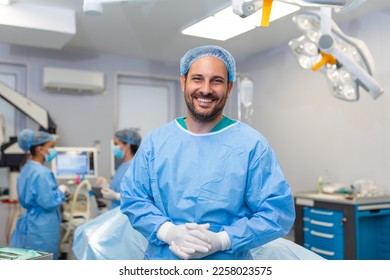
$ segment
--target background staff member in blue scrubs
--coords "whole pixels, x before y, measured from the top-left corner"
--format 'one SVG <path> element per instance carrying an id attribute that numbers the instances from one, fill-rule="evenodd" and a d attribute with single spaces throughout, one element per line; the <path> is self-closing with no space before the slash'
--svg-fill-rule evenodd
<path id="1" fill-rule="evenodd" d="M 121 211 L 127 215 L 133 227 L 144 235 L 149 243 L 145 253 L 145 259 L 252 259 L 250 249 L 260 246 L 287 234 L 290 230 L 295 218 L 293 199 L 289 185 L 284 176 L 276 156 L 269 143 L 260 133 L 244 123 L 230 119 L 223 115 L 223 110 L 236 78 L 236 68 L 234 59 L 229 52 L 219 46 L 202 46 L 188 51 L 180 61 L 181 85 L 187 107 L 187 117 L 177 119 L 155 130 L 145 137 L 121 183 L 122 198 Z"/>
<path id="2" fill-rule="evenodd" d="M 117 131 L 114 136 L 114 143 L 115 145 L 113 151 L 115 157 L 121 159 L 122 162 L 117 169 L 108 187 L 102 187 L 102 194 L 104 198 L 111 201 L 110 210 L 120 205 L 120 183 L 123 176 L 129 167 L 130 163 L 138 149 L 141 142 L 141 136 L 136 129 L 131 128 L 128 128 Z"/>
<path id="3" fill-rule="evenodd" d="M 19 202 L 26 211 L 18 220 L 9 245 L 15 247 L 53 253 L 53 259 L 58 259 L 60 238 L 60 232 L 61 216 L 59 207 L 66 197 L 64 193 L 68 191 L 67 187 L 63 185 L 59 188 L 55 177 L 51 170 L 43 164 L 49 162 L 56 156 L 56 152 L 53 148 L 55 144 L 54 136 L 43 131 L 35 132 L 29 129 L 24 129 L 18 136 L 18 145 L 25 153 L 30 152 L 31 157 L 22 168 L 17 181 L 17 187 Z"/>

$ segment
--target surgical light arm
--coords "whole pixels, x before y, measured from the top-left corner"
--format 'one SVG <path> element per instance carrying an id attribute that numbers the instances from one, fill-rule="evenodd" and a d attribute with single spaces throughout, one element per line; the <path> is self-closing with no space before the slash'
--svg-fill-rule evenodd
<path id="1" fill-rule="evenodd" d="M 232 0 L 233 12 L 237 15 L 243 18 L 247 17 L 251 15 L 259 10 L 263 7 L 264 0 L 254 0 L 250 1 L 244 0 Z M 278 1 L 301 6 L 318 7 L 322 7 L 324 6 L 336 8 L 343 8 L 347 5 L 349 5 L 349 2 L 354 2 L 354 0 L 276 0 Z"/>
<path id="2" fill-rule="evenodd" d="M 341 32 L 337 26 L 332 27 L 331 14 L 331 9 L 323 7 L 321 10 L 321 36 L 318 43 L 320 50 L 331 55 L 336 58 L 338 62 L 344 66 L 351 74 L 355 76 L 361 86 L 375 99 L 379 97 L 384 91 L 376 80 L 372 77 L 373 71 L 373 62 L 370 56 L 370 53 L 363 43 L 357 41 L 349 38 Z M 334 35 L 335 34 L 355 47 L 358 52 L 362 54 L 364 64 L 367 70 L 364 69 L 342 50 L 337 46 Z"/>
<path id="3" fill-rule="evenodd" d="M 239 0 L 232 0 L 232 4 L 233 12 L 243 18 L 247 17 L 251 15 L 263 7 L 263 0 L 255 0 L 251 1 Z"/>
<path id="4" fill-rule="evenodd" d="M 349 0 L 280 0 L 278 1 L 286 2 L 299 5 L 301 6 L 316 7 L 322 7 L 326 6 L 327 7 L 338 7 L 340 8 L 345 6 Z"/>
<path id="5" fill-rule="evenodd" d="M 29 99 L 25 97 L 18 92 L 0 82 L 0 97 L 1 97 L 34 121 L 41 127 L 39 128 L 55 135 L 56 131 L 56 125 L 51 118 L 47 111 Z"/>
<path id="6" fill-rule="evenodd" d="M 315 71 L 320 70 L 326 77 L 333 95 L 338 98 L 347 101 L 357 101 L 359 98 L 359 86 L 363 88 L 375 99 L 379 97 L 384 91 L 373 77 L 374 69 L 374 61 L 368 48 L 364 42 L 356 38 L 345 35 L 332 19 L 331 14 L 333 10 L 329 7 L 321 7 L 320 12 L 314 11 L 309 11 L 298 13 L 293 17 L 293 21 L 304 34 L 298 38 L 292 40 L 288 43 L 302 68 Z"/>
<path id="7" fill-rule="evenodd" d="M 340 49 L 335 45 L 333 37 L 326 34 L 321 36 L 319 43 L 319 48 L 323 51 L 334 56 L 337 60 L 340 63 L 351 73 L 355 76 L 361 86 L 366 89 L 371 96 L 375 99 L 379 97 L 383 93 L 383 89 L 375 79 L 366 71 L 358 64 L 355 62 Z"/>

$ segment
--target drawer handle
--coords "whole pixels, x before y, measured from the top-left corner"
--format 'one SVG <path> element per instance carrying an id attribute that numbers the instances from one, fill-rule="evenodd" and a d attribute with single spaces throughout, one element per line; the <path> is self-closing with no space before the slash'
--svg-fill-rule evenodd
<path id="1" fill-rule="evenodd" d="M 334 212 L 326 211 L 322 211 L 311 209 L 310 210 L 311 213 L 323 215 L 330 216 L 334 214 Z"/>
<path id="2" fill-rule="evenodd" d="M 315 220 L 311 220 L 310 223 L 314 225 L 317 225 L 327 227 L 332 227 L 335 225 L 332 223 L 323 222 Z"/>
<path id="3" fill-rule="evenodd" d="M 334 256 L 335 254 L 335 252 L 329 251 L 324 250 L 313 247 L 311 247 L 311 250 L 316 253 L 318 253 L 329 256 Z"/>
<path id="4" fill-rule="evenodd" d="M 329 239 L 333 239 L 334 237 L 334 235 L 332 234 L 327 234 L 315 231 L 311 230 L 313 231 L 310 231 L 310 235 L 311 233 L 312 235 L 321 237 Z"/>

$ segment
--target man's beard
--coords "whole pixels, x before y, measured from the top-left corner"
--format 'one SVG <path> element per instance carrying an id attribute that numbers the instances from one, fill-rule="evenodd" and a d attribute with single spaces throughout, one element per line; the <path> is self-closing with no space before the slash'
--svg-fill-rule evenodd
<path id="1" fill-rule="evenodd" d="M 227 97 L 221 100 L 219 104 L 218 103 L 216 107 L 214 107 L 212 111 L 208 112 L 200 112 L 196 110 L 193 100 L 194 100 L 191 96 L 187 98 L 185 98 L 185 101 L 188 109 L 194 120 L 200 123 L 210 122 L 215 120 L 216 118 L 222 114 L 227 98 Z"/>

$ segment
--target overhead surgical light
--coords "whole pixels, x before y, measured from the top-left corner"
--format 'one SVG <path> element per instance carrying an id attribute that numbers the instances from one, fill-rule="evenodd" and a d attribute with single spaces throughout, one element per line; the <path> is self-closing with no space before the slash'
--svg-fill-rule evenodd
<path id="1" fill-rule="evenodd" d="M 366 44 L 362 41 L 344 34 L 331 18 L 331 8 L 321 8 L 321 13 L 316 11 L 309 11 L 298 13 L 293 17 L 293 21 L 303 33 L 301 37 L 293 39 L 288 43 L 290 47 L 297 59 L 300 66 L 305 69 L 319 70 L 326 76 L 333 95 L 340 99 L 348 101 L 357 101 L 359 98 L 359 86 L 363 87 L 374 99 L 378 98 L 383 92 L 383 88 L 373 79 L 374 63 Z"/>

